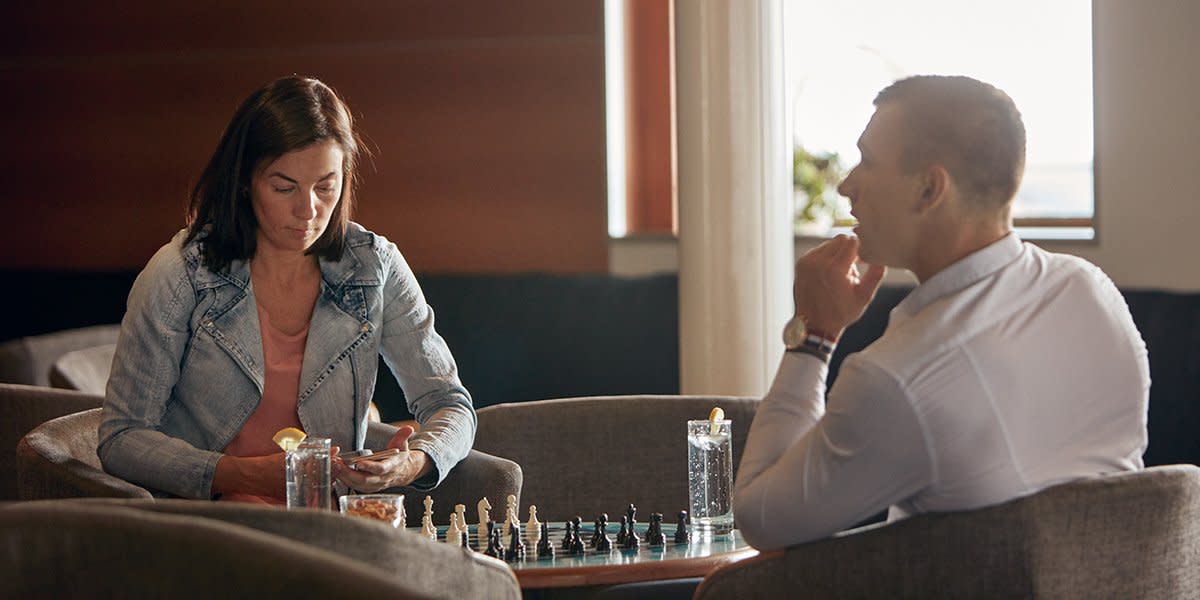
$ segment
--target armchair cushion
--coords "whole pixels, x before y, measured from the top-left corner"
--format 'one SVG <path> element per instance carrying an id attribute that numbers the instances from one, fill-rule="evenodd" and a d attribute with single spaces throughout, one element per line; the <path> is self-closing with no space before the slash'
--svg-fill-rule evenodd
<path id="1" fill-rule="evenodd" d="M 37 386 L 5 383 L 0 385 L 0 501 L 18 499 L 17 448 L 20 439 L 42 423 L 60 416 L 98 407 L 103 403 L 101 397 L 75 391 L 59 390 Z"/>
<path id="2" fill-rule="evenodd" d="M 899 522 L 843 532 L 831 538 L 770 553 L 718 569 L 707 577 L 697 592 L 696 599 L 803 597 L 916 597 L 1175 598 L 1200 596 L 1200 469 L 1193 465 L 1174 465 L 1074 481 L 996 506 L 962 512 L 920 515 Z"/>
<path id="3" fill-rule="evenodd" d="M 27 500 L 79 497 L 151 497 L 150 491 L 104 472 L 96 452 L 98 444 L 98 428 L 101 409 L 96 408 L 57 418 L 42 424 L 26 435 L 17 446 L 17 470 L 20 499 Z"/>

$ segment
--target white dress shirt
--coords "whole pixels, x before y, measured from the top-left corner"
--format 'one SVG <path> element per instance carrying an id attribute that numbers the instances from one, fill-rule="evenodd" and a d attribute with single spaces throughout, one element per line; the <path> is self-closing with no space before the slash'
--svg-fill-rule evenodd
<path id="1" fill-rule="evenodd" d="M 735 518 L 747 542 L 762 549 L 777 548 L 825 537 L 891 506 L 889 521 L 915 513 L 970 509 L 1003 502 L 1070 479 L 1141 468 L 1147 437 L 1146 423 L 1150 382 L 1146 347 L 1117 288 L 1097 267 L 1079 258 L 1045 252 L 1011 234 L 936 274 L 917 288 L 892 311 L 886 332 L 866 350 L 846 358 L 826 405 L 823 401 L 827 365 L 812 355 L 786 352 L 774 382 L 757 411 L 738 471 L 734 501 Z"/>

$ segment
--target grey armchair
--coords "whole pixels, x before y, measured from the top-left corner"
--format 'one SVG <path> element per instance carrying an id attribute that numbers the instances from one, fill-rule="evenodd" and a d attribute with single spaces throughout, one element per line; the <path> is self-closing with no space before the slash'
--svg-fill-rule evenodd
<path id="1" fill-rule="evenodd" d="M 32 500 L 79 497 L 152 497 L 151 491 L 106 473 L 103 469 L 96 452 L 101 408 L 96 408 L 56 418 L 44 423 L 28 433 L 17 445 L 17 468 L 19 496 L 22 500 Z"/>
<path id="2" fill-rule="evenodd" d="M 0 344 L 0 382 L 45 386 L 50 386 L 49 376 L 53 363 L 65 354 L 76 350 L 109 344 L 116 344 L 120 328 L 119 324 L 109 324 L 64 330 L 45 334 L 14 339 Z"/>
<path id="3" fill-rule="evenodd" d="M 151 491 L 104 472 L 96 453 L 100 408 L 60 417 L 42 424 L 26 435 L 16 447 L 19 498 L 26 500 L 84 497 L 108 497 L 127 498 L 152 497 Z M 501 502 L 509 494 L 520 496 L 522 483 L 521 468 L 514 462 L 474 450 L 455 467 L 438 488 L 430 492 L 446 522 L 455 502 L 473 505 L 483 495 Z M 421 504 L 425 494 L 409 493 L 406 497 L 406 509 L 410 517 L 419 519 L 423 511 Z"/>
<path id="4" fill-rule="evenodd" d="M 49 375 L 49 380 L 52 387 L 78 390 L 101 396 L 105 394 L 107 381 L 109 377 L 116 347 L 115 343 L 73 350 L 64 354 L 53 362 Z"/>
<path id="5" fill-rule="evenodd" d="M 631 502 L 638 507 L 644 520 L 650 512 L 661 512 L 669 516 L 688 506 L 686 420 L 707 418 L 712 407 L 721 406 L 733 424 L 733 462 L 737 464 L 759 399 L 716 396 L 661 396 L 648 395 L 559 399 L 495 405 L 479 409 L 476 449 L 510 458 L 522 466 L 522 515 L 527 504 L 537 505 L 540 519 L 562 521 L 578 515 L 589 521 L 603 511 L 615 519 Z"/>
<path id="6" fill-rule="evenodd" d="M 941 597 L 1038 598 L 1200 598 L 1200 469 L 1193 465 L 1173 465 L 1070 482 L 1004 504 L 971 511 L 921 515 L 887 525 L 875 525 L 839 534 L 831 538 L 769 553 L 718 569 L 707 576 L 694 596 L 698 600 L 733 598 L 916 598 Z"/>
<path id="7" fill-rule="evenodd" d="M 60 416 L 99 407 L 103 401 L 101 397 L 74 391 L 58 390 L 37 386 L 5 383 L 0 385 L 0 501 L 18 499 L 18 486 L 16 450 L 19 442 L 24 436 L 40 424 Z"/>
<path id="8" fill-rule="evenodd" d="M 116 501 L 63 500 L 13 504 L 0 509 L 0 571 L 13 574 L 0 581 L 0 597 L 141 597 L 204 596 L 250 598 L 277 597 L 516 599 L 521 595 L 514 575 L 504 563 L 457 547 L 431 542 L 371 521 L 326 512 L 182 500 L 138 500 Z"/>

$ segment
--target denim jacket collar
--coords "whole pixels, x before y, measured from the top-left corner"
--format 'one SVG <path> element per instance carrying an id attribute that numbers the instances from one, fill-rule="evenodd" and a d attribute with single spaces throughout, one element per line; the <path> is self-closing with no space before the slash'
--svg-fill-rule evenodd
<path id="1" fill-rule="evenodd" d="M 378 257 L 370 248 L 371 236 L 355 223 L 348 232 L 345 250 L 338 262 L 319 258 L 322 286 L 314 306 L 302 365 L 299 400 L 301 404 L 318 387 L 340 359 L 369 337 L 376 328 L 368 317 L 364 287 L 380 286 L 380 268 Z M 184 255 L 194 270 L 194 280 L 198 289 L 213 289 L 219 299 L 200 322 L 201 327 L 207 329 L 217 343 L 230 355 L 261 393 L 263 385 L 262 345 L 260 325 L 255 307 L 248 260 L 233 260 L 226 270 L 215 272 L 204 266 L 198 243 L 192 242 Z"/>

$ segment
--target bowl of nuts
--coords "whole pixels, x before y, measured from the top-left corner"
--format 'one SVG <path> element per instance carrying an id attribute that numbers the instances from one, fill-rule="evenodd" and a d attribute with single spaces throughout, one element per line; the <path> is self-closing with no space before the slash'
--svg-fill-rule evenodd
<path id="1" fill-rule="evenodd" d="M 369 518 L 389 524 L 394 527 L 403 527 L 405 519 L 403 504 L 404 494 L 364 494 L 360 495 L 347 495 L 340 497 L 339 501 L 341 514 Z"/>

